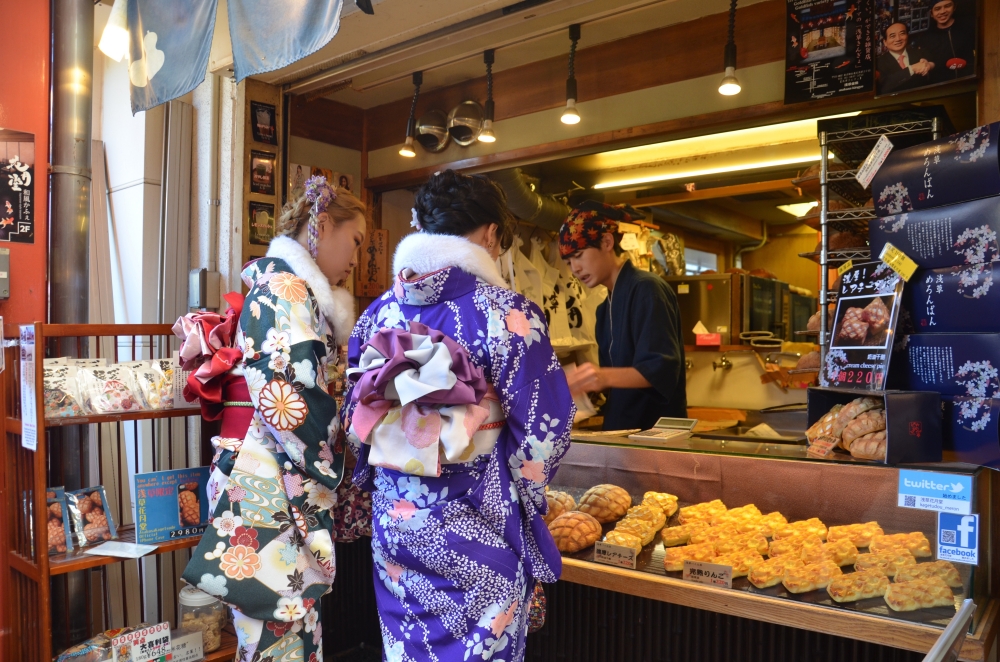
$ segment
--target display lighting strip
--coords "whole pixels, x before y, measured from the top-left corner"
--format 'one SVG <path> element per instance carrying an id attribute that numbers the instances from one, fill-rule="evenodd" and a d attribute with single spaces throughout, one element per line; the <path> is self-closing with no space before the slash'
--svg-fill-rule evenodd
<path id="1" fill-rule="evenodd" d="M 601 189 L 614 188 L 647 183 L 683 179 L 691 179 L 703 176 L 783 166 L 816 162 L 820 160 L 821 156 L 817 154 L 809 156 L 758 162 L 697 170 L 642 177 L 599 183 L 595 185 L 593 189 Z"/>

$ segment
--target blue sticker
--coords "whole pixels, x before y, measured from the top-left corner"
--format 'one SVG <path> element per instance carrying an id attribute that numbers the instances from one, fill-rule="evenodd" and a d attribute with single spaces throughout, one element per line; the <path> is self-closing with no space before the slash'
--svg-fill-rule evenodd
<path id="1" fill-rule="evenodd" d="M 938 473 L 921 471 L 899 470 L 898 507 L 913 508 L 948 513 L 967 515 L 971 512 L 972 484 L 972 477 L 967 475 Z"/>
<path id="2" fill-rule="evenodd" d="M 946 513 L 938 513 L 938 550 L 937 555 L 938 559 L 974 565 L 978 564 L 979 515 L 958 515 Z"/>

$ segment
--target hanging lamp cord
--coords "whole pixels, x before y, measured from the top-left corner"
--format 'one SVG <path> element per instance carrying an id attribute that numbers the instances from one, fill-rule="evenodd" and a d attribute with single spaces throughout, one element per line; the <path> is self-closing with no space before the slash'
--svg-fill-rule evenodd
<path id="1" fill-rule="evenodd" d="M 412 99 L 410 112 L 409 115 L 410 120 L 415 119 L 415 111 L 421 84 L 415 84 L 414 94 Z"/>
<path id="2" fill-rule="evenodd" d="M 734 43 L 735 22 L 737 5 L 737 0 L 731 0 L 731 4 L 729 13 L 728 32 L 728 43 Z"/>
<path id="3" fill-rule="evenodd" d="M 575 55 L 577 47 L 578 39 L 572 39 L 571 43 L 571 47 L 569 57 L 569 61 L 568 70 L 569 78 L 575 78 Z"/>
<path id="4" fill-rule="evenodd" d="M 487 99 L 492 101 L 493 95 L 493 77 L 492 72 L 493 64 L 491 61 L 487 61 L 486 66 L 487 92 Z"/>

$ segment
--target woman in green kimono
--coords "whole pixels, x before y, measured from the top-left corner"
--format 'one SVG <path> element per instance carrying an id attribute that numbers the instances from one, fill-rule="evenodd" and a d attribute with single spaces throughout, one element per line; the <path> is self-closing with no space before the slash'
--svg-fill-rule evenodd
<path id="1" fill-rule="evenodd" d="M 224 392 L 225 412 L 243 410 L 250 427 L 242 437 L 230 432 L 214 440 L 217 452 L 207 493 L 213 518 L 182 578 L 230 605 L 239 641 L 238 660 L 323 661 L 319 601 L 334 581 L 333 513 L 338 504 L 335 492 L 344 475 L 344 450 L 338 441 L 339 427 L 335 399 L 327 392 L 328 373 L 337 359 L 337 347 L 348 340 L 355 319 L 353 297 L 339 286 L 355 266 L 365 230 L 364 205 L 349 192 L 331 187 L 322 176 L 307 181 L 304 196 L 284 208 L 266 257 L 248 263 L 241 276 L 250 290 L 243 304 L 235 337 L 236 353 Z M 242 373 L 243 379 L 230 384 L 232 372 Z"/>

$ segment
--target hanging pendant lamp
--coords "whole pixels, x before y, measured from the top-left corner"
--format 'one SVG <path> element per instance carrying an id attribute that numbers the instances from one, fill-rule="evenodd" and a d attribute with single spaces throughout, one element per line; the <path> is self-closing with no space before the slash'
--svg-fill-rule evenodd
<path id="1" fill-rule="evenodd" d="M 493 131 L 494 110 L 493 91 L 493 80 L 492 67 L 494 63 L 494 49 L 489 49 L 484 52 L 484 62 L 486 65 L 487 77 L 487 98 L 484 111 L 484 120 L 478 140 L 485 143 L 492 143 L 496 141 L 496 137 Z"/>
<path id="2" fill-rule="evenodd" d="M 725 96 L 732 96 L 738 94 L 741 90 L 741 86 L 735 75 L 736 65 L 736 47 L 734 39 L 737 0 L 731 0 L 728 30 L 728 40 L 725 46 L 724 59 L 725 74 L 719 88 L 719 93 Z"/>
<path id="3" fill-rule="evenodd" d="M 417 156 L 413 147 L 415 128 L 415 111 L 420 88 L 422 84 L 422 71 L 412 73 L 412 80 L 414 87 L 414 93 L 408 118 L 405 141 L 398 153 L 402 156 L 410 158 Z"/>
<path id="4" fill-rule="evenodd" d="M 575 77 L 575 57 L 577 46 L 581 33 L 580 28 L 580 24 L 574 24 L 569 26 L 569 36 L 571 41 L 571 45 L 568 68 L 568 76 L 566 86 L 566 106 L 562 113 L 561 120 L 563 124 L 572 125 L 579 123 L 581 118 L 576 108 L 577 92 L 577 83 Z"/>

